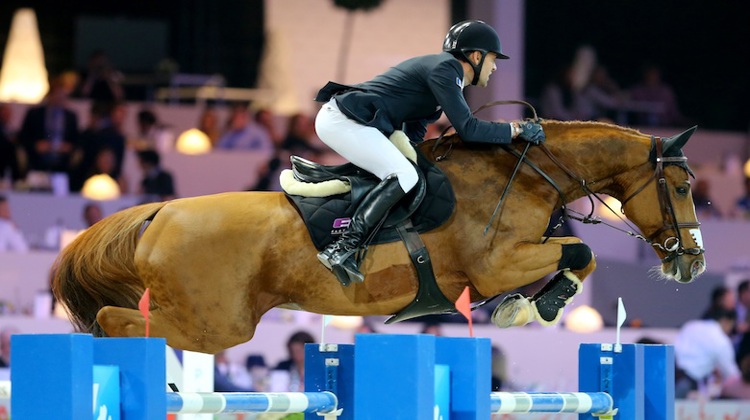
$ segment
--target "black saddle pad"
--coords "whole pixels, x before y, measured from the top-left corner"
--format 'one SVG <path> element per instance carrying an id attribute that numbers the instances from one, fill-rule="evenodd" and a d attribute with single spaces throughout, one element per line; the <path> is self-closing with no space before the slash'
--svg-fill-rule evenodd
<path id="1" fill-rule="evenodd" d="M 286 194 L 287 198 L 292 202 L 302 217 L 317 249 L 321 250 L 336 239 L 345 231 L 354 212 L 359 202 L 367 194 L 361 194 L 362 183 L 372 183 L 371 188 L 377 184 L 378 180 L 374 176 L 363 181 L 359 178 L 355 181 L 361 184 L 351 190 L 355 192 L 354 203 L 352 199 L 352 192 L 328 197 L 308 197 Z M 420 205 L 411 215 L 412 223 L 419 233 L 425 232 L 438 227 L 450 218 L 455 208 L 455 196 L 449 181 L 445 175 L 438 167 L 418 153 L 417 165 L 424 175 L 426 186 L 425 195 Z M 370 243 L 375 244 L 392 242 L 401 240 L 395 227 L 385 223 Z M 409 193 L 399 205 L 407 206 L 413 198 L 413 194 Z"/>

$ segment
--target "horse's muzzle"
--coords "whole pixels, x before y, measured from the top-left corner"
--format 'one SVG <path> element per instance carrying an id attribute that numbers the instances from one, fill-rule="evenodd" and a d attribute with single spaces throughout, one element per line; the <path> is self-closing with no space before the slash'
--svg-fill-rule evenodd
<path id="1" fill-rule="evenodd" d="M 705 260 L 702 254 L 696 255 L 688 254 L 684 254 L 675 258 L 669 263 L 664 264 L 663 268 L 663 272 L 676 281 L 683 284 L 690 283 L 704 272 L 706 267 Z"/>

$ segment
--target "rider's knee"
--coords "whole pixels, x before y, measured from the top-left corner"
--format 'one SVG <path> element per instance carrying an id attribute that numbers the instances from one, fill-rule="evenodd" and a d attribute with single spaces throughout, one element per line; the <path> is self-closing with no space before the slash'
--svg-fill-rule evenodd
<path id="1" fill-rule="evenodd" d="M 393 174 L 398 177 L 399 184 L 404 192 L 408 193 L 412 189 L 414 188 L 418 181 L 418 175 L 416 170 L 411 164 L 407 169 L 406 167 Z"/>
<path id="2" fill-rule="evenodd" d="M 559 270 L 566 269 L 578 270 L 587 267 L 592 259 L 592 253 L 590 247 L 583 243 L 575 243 L 571 244 L 562 244 L 562 255 L 557 266 Z"/>

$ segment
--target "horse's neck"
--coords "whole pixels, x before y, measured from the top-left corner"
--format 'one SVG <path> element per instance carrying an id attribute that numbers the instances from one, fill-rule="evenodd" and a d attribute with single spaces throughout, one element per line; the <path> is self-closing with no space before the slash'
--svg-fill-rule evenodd
<path id="1" fill-rule="evenodd" d="M 557 178 L 582 194 L 579 182 L 584 181 L 592 190 L 597 191 L 613 186 L 618 180 L 618 176 L 646 163 L 649 149 L 648 137 L 630 129 L 599 123 L 579 123 L 579 126 L 557 128 L 553 126 L 548 135 L 550 139 L 547 144 L 552 155 L 571 173 L 578 179 L 573 179 L 566 174 L 559 175 L 560 170 L 555 163 L 546 158 L 540 166 L 549 173 L 558 173 Z M 571 199 L 580 198 L 574 195 Z"/>
<path id="2" fill-rule="evenodd" d="M 617 176 L 646 163 L 650 143 L 648 137 L 636 131 L 608 124 L 584 122 L 573 123 L 551 122 L 544 126 L 548 139 L 546 144 L 551 153 L 565 169 L 561 169 L 539 148 L 532 147 L 527 154 L 528 159 L 546 173 L 565 194 L 568 201 L 572 201 L 585 195 L 579 183 L 584 180 L 592 190 L 610 193 L 610 187 L 619 188 L 615 183 Z M 476 188 L 486 189 L 487 185 L 506 185 L 518 160 L 508 152 L 491 147 L 483 148 L 457 144 L 447 160 L 439 165 L 450 175 L 455 186 L 459 182 L 469 196 L 478 196 Z M 540 180 L 540 176 L 532 175 L 526 186 L 549 196 L 552 202 L 557 198 L 555 187 Z M 524 176 L 519 175 L 514 182 L 524 183 Z M 461 196 L 463 191 L 456 191 Z M 426 154 L 428 149 L 422 149 Z"/>

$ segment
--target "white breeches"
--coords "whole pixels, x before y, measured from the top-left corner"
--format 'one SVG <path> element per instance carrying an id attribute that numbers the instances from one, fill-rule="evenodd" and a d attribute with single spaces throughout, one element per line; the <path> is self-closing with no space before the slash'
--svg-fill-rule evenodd
<path id="1" fill-rule="evenodd" d="M 416 170 L 412 164 L 391 142 L 385 135 L 375 128 L 360 124 L 341 113 L 334 99 L 331 99 L 328 103 L 324 104 L 318 113 L 315 122 L 315 127 L 320 140 L 343 157 L 357 166 L 373 174 L 382 180 L 391 175 L 396 175 L 400 185 L 404 192 L 408 192 L 416 185 L 418 178 Z"/>

